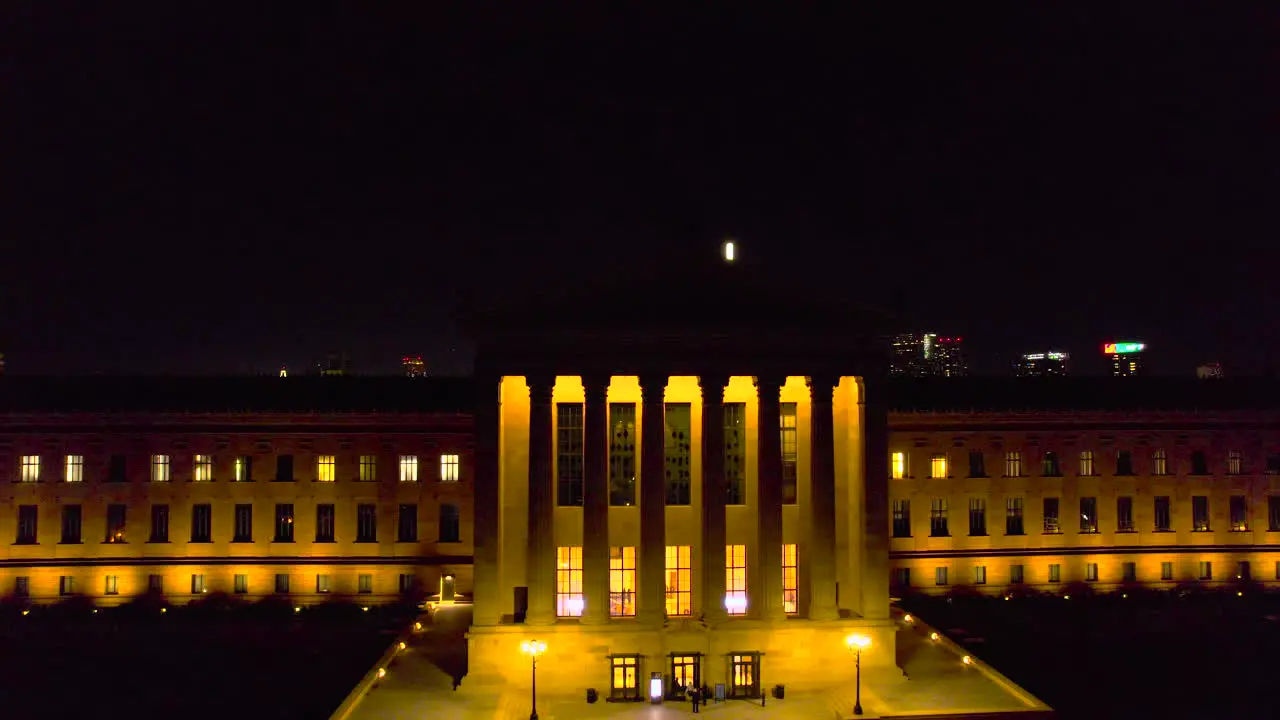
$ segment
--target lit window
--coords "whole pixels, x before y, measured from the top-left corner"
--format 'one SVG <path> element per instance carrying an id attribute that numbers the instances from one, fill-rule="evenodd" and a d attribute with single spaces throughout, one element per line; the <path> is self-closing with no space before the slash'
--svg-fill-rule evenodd
<path id="1" fill-rule="evenodd" d="M 1228 451 L 1227 464 L 1227 474 L 1232 475 L 1238 475 L 1242 474 L 1242 452 L 1235 450 Z"/>
<path id="2" fill-rule="evenodd" d="M 640 690 L 638 680 L 639 656 L 635 655 L 611 656 L 612 675 L 611 680 L 611 698 L 615 700 L 640 700 Z"/>
<path id="3" fill-rule="evenodd" d="M 987 582 L 987 570 L 986 566 L 975 566 L 974 571 L 974 584 L 979 585 L 985 585 Z"/>
<path id="4" fill-rule="evenodd" d="M 244 594 L 248 592 L 248 578 L 247 574 L 234 574 L 234 593 L 239 594 Z"/>
<path id="5" fill-rule="evenodd" d="M 21 459 L 21 482 L 38 482 L 40 473 L 40 457 L 37 455 L 24 455 Z"/>
<path id="6" fill-rule="evenodd" d="M 798 614 L 798 575 L 797 544 L 784 544 L 782 548 L 782 575 L 783 597 L 783 609 L 786 614 Z"/>
<path id="7" fill-rule="evenodd" d="M 114 575 L 109 575 L 105 577 L 104 595 L 118 595 L 118 576 Z"/>
<path id="8" fill-rule="evenodd" d="M 376 481 L 376 455 L 361 455 L 359 459 L 359 480 L 363 482 L 371 482 Z"/>
<path id="9" fill-rule="evenodd" d="M 947 457 L 944 453 L 932 454 L 930 470 L 930 478 L 943 479 L 948 478 Z"/>
<path id="10" fill-rule="evenodd" d="M 460 476 L 460 457 L 456 454 L 445 454 L 440 456 L 440 482 L 459 482 Z"/>
<path id="11" fill-rule="evenodd" d="M 316 579 L 316 594 L 329 594 L 331 591 L 330 575 L 326 574 L 317 574 Z"/>
<path id="12" fill-rule="evenodd" d="M 780 419 L 782 462 L 783 504 L 795 504 L 797 500 L 798 454 L 798 428 L 797 407 L 796 403 L 780 403 Z"/>
<path id="13" fill-rule="evenodd" d="M 726 550 L 726 595 L 724 600 L 727 612 L 731 615 L 742 615 L 746 613 L 747 607 L 747 591 L 746 574 L 747 570 L 745 550 L 745 545 L 727 545 Z"/>
<path id="14" fill-rule="evenodd" d="M 629 617 L 635 615 L 636 562 L 634 545 L 622 547 L 610 547 L 610 615 L 614 617 Z"/>
<path id="15" fill-rule="evenodd" d="M 1049 565 L 1049 583 L 1057 583 L 1061 582 L 1061 568 L 1060 564 L 1054 563 Z"/>
<path id="16" fill-rule="evenodd" d="M 206 589 L 205 582 L 205 576 L 202 574 L 191 574 L 191 594 L 200 594 L 204 593 Z"/>
<path id="17" fill-rule="evenodd" d="M 1248 517 L 1246 496 L 1242 495 L 1232 495 L 1229 500 L 1229 513 L 1231 529 L 1234 532 L 1244 532 L 1248 530 Z"/>
<path id="18" fill-rule="evenodd" d="M 401 455 L 399 459 L 400 477 L 400 482 L 418 482 L 418 457 L 415 455 Z"/>
<path id="19" fill-rule="evenodd" d="M 557 547 L 556 596 L 556 614 L 560 617 L 572 617 L 581 616 L 584 605 L 582 589 L 582 548 L 578 546 L 566 547 Z"/>
<path id="20" fill-rule="evenodd" d="M 152 467 L 151 478 L 153 482 L 170 482 L 170 459 L 168 455 L 152 455 Z"/>
<path id="21" fill-rule="evenodd" d="M 1168 474 L 1167 454 L 1165 450 L 1161 449 L 1154 450 L 1152 458 L 1152 474 L 1158 476 L 1163 476 Z"/>
<path id="22" fill-rule="evenodd" d="M 1080 463 L 1079 468 L 1079 474 L 1082 476 L 1092 476 L 1095 474 L 1094 463 L 1094 456 L 1093 451 L 1089 450 L 1080 451 L 1079 459 Z"/>
<path id="23" fill-rule="evenodd" d="M 66 455 L 65 481 L 69 483 L 82 482 L 83 478 L 84 458 L 80 455 Z"/>
<path id="24" fill-rule="evenodd" d="M 1098 563 L 1086 563 L 1086 582 L 1098 582 Z"/>
<path id="25" fill-rule="evenodd" d="M 666 614 L 670 616 L 687 616 L 691 614 L 691 546 L 666 546 L 666 584 L 665 588 L 666 606 Z"/>
<path id="26" fill-rule="evenodd" d="M 317 482 L 334 482 L 336 479 L 336 465 L 335 456 L 331 455 L 322 455 L 317 457 Z"/>
<path id="27" fill-rule="evenodd" d="M 1022 477 L 1022 457 L 1020 451 L 1010 451 L 1005 453 L 1005 477 Z"/>
<path id="28" fill-rule="evenodd" d="M 252 480 L 251 471 L 251 457 L 247 456 L 240 456 L 235 459 L 234 474 L 234 482 L 248 482 Z"/>
<path id="29" fill-rule="evenodd" d="M 207 482 L 213 480 L 213 467 L 212 456 L 208 455 L 196 455 L 194 462 L 194 471 L 193 480 L 196 482 Z"/>
<path id="30" fill-rule="evenodd" d="M 906 476 L 906 467 L 907 469 L 906 454 L 903 452 L 894 452 L 891 456 L 891 470 L 893 479 L 904 479 Z"/>

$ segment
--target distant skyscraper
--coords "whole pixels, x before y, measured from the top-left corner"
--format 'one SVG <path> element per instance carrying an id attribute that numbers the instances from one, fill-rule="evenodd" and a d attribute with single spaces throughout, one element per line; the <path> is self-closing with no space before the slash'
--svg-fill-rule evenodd
<path id="1" fill-rule="evenodd" d="M 1128 377 L 1142 374 L 1143 360 L 1143 354 L 1146 348 L 1145 343 L 1132 341 L 1104 343 L 1103 354 L 1109 356 L 1112 363 L 1112 375 L 1118 377 Z"/>
<path id="2" fill-rule="evenodd" d="M 1223 377 L 1223 370 L 1221 364 L 1217 362 L 1208 362 L 1202 364 L 1197 367 L 1197 377 L 1204 379 L 1215 379 Z"/>
<path id="3" fill-rule="evenodd" d="M 405 377 L 426 377 L 425 364 L 421 356 L 405 356 L 402 360 Z"/>
<path id="4" fill-rule="evenodd" d="M 964 358 L 962 336 L 948 336 L 940 337 L 934 333 L 908 333 L 896 335 L 891 344 L 890 375 L 920 377 L 959 377 L 967 374 L 967 365 Z"/>
<path id="5" fill-rule="evenodd" d="M 1069 353 L 1050 351 L 1046 352 L 1024 354 L 1014 365 L 1014 375 L 1025 377 L 1059 377 L 1068 375 Z"/>
<path id="6" fill-rule="evenodd" d="M 340 354 L 335 353 L 329 355 L 325 361 L 317 363 L 317 368 L 320 374 L 326 376 L 342 376 L 351 374 L 351 362 L 348 356 L 344 353 Z"/>

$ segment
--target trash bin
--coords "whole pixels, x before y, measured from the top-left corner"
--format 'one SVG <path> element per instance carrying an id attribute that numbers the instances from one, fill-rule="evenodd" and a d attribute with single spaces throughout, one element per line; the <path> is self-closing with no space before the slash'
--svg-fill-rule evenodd
<path id="1" fill-rule="evenodd" d="M 785 695 L 785 686 L 782 684 L 776 684 L 773 689 L 773 696 L 778 700 L 784 699 Z"/>
<path id="2" fill-rule="evenodd" d="M 597 692 L 594 688 L 590 688 L 586 690 L 586 699 L 589 704 L 593 704 L 597 702 L 598 698 Z"/>

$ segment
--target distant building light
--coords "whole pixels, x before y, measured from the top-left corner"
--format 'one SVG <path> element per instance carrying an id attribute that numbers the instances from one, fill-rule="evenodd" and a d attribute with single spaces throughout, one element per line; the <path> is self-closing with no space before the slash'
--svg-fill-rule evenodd
<path id="1" fill-rule="evenodd" d="M 1118 342 L 1116 343 L 1105 343 L 1103 347 L 1104 354 L 1112 355 L 1119 354 L 1127 354 L 1141 352 L 1145 350 L 1145 344 L 1138 342 Z"/>
<path id="2" fill-rule="evenodd" d="M 281 366 L 279 373 L 279 377 L 283 378 L 288 376 L 287 366 Z"/>
<path id="3" fill-rule="evenodd" d="M 732 240 L 728 240 L 723 243 L 723 257 L 726 262 L 733 262 L 736 258 L 736 242 Z"/>

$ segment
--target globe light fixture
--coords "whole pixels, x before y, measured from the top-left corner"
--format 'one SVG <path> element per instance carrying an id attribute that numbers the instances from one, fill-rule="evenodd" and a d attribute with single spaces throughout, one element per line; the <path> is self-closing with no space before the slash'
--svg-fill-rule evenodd
<path id="1" fill-rule="evenodd" d="M 521 651 L 531 658 L 532 672 L 531 709 L 530 720 L 538 720 L 538 715 L 536 707 L 536 675 L 537 661 L 538 657 L 546 651 L 547 646 L 545 641 L 535 640 L 526 640 L 521 643 Z"/>
<path id="2" fill-rule="evenodd" d="M 850 650 L 854 652 L 856 676 L 855 677 L 855 705 L 853 711 L 853 715 L 861 715 L 863 712 L 860 702 L 860 664 L 862 652 L 871 645 L 871 638 L 857 633 L 854 633 L 847 636 L 845 641 Z"/>

